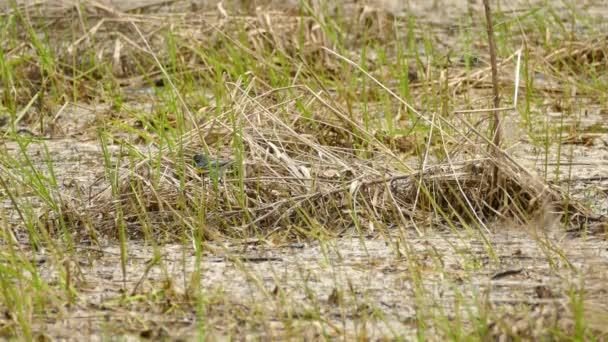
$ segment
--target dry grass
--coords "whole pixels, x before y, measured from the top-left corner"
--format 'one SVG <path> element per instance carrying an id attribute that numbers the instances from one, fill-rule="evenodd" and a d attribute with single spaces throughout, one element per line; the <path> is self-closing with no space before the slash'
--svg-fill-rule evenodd
<path id="1" fill-rule="evenodd" d="M 6 9 L 2 28 L 3 52 L 0 56 L 6 157 L 0 157 L 1 196 L 11 207 L 3 216 L 2 275 L 6 336 L 30 339 L 46 329 L 41 317 L 54 324 L 55 337 L 65 336 L 59 317 L 113 310 L 117 325 L 94 322 L 87 338 L 138 332 L 141 338 L 220 337 L 374 339 L 378 338 L 485 339 L 498 337 L 564 339 L 606 338 L 605 314 L 593 269 L 606 270 L 606 258 L 567 250 L 569 245 L 605 247 L 605 219 L 572 192 L 562 173 L 573 168 L 563 143 L 564 122 L 551 123 L 541 113 L 557 103 L 566 114 L 583 107 L 577 98 L 605 98 L 606 41 L 587 32 L 580 38 L 560 24 L 538 16 L 539 12 L 570 14 L 581 22 L 578 11 L 540 6 L 527 12 L 497 11 L 497 78 L 492 82 L 485 43 L 470 43 L 485 36 L 484 25 L 462 11 L 459 24 L 418 20 L 383 2 L 329 6 L 322 1 L 309 1 L 288 9 L 191 6 L 188 11 L 174 12 L 147 6 L 124 8 L 93 0 L 76 6 L 22 5 Z M 80 152 L 67 155 L 88 173 L 85 182 L 58 163 L 56 143 L 64 139 L 74 148 L 95 146 L 81 166 Z M 524 139 L 508 130 L 519 126 L 545 158 L 538 173 L 510 153 Z M 236 162 L 221 179 L 194 167 L 191 156 L 201 152 Z M 408 286 L 391 288 L 391 297 L 382 299 L 374 291 L 376 282 L 364 283 L 359 277 L 370 276 Z M 500 149 L 490 131 L 487 116 L 501 117 L 507 130 Z M 491 293 L 496 280 L 516 276 L 514 288 L 496 293 L 515 297 L 504 302 Z M 510 228 L 526 237 L 519 252 L 508 248 Z M 491 84 L 501 92 L 503 108 L 491 108 Z M 556 149 L 557 169 L 550 175 L 548 155 Z M 111 293 L 109 299 L 99 300 L 89 285 Z M 433 289 L 445 280 L 448 301 Z M 229 276 L 208 271 L 216 262 Z M 414 304 L 406 308 L 395 303 L 406 297 Z M 563 286 L 557 289 L 559 271 L 566 273 Z M 558 38 L 569 32 L 570 42 L 559 45 Z M 367 260 L 354 253 L 360 247 L 367 253 Z M 508 262 L 527 258 L 518 268 Z M 69 108 L 88 108 L 89 116 Z M 388 276 L 396 268 L 407 276 Z M 103 284 L 106 272 L 115 283 Z M 344 244 L 346 236 L 361 244 Z M 150 325 L 162 320 L 163 330 Z M 352 255 L 351 265 L 340 256 Z M 427 243 L 439 234 L 441 242 Z"/>

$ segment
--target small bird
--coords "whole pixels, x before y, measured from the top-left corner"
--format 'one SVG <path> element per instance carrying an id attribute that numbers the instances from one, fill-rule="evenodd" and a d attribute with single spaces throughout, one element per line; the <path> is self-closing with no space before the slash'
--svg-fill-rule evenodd
<path id="1" fill-rule="evenodd" d="M 196 168 L 207 171 L 211 174 L 221 177 L 227 169 L 234 161 L 230 160 L 215 159 L 211 158 L 204 154 L 197 154 L 193 156 L 194 163 Z"/>

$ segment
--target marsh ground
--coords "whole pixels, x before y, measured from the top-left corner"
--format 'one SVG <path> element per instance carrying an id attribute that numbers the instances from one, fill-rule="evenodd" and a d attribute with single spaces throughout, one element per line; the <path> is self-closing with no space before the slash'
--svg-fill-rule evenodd
<path id="1" fill-rule="evenodd" d="M 599 340 L 608 339 L 608 243 L 606 239 L 608 129 L 604 124 L 608 91 L 608 14 L 602 1 L 567 2 L 539 1 L 493 2 L 498 50 L 504 136 L 502 148 L 512 159 L 502 159 L 489 152 L 487 109 L 491 107 L 490 69 L 481 1 L 374 1 L 363 2 L 225 3 L 178 1 L 109 2 L 26 1 L 6 6 L 2 19 L 2 95 L 0 163 L 1 301 L 0 335 L 7 339 L 100 340 L 111 338 L 166 340 L 210 339 L 481 340 L 501 338 Z M 191 168 L 191 155 L 200 151 L 237 161 L 221 182 Z M 502 166 L 502 180 L 497 187 L 490 176 L 495 165 Z"/>

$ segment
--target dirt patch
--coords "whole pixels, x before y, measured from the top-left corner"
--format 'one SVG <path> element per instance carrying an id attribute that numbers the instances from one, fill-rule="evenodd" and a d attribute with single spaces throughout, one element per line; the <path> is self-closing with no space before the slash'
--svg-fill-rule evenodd
<path id="1" fill-rule="evenodd" d="M 543 241 L 518 227 L 510 229 L 498 229 L 490 238 L 496 252 L 495 260 L 489 259 L 482 240 L 443 232 L 429 234 L 423 238 L 408 236 L 404 242 L 402 233 L 393 233 L 393 247 L 383 239 L 355 236 L 333 239 L 325 245 L 313 243 L 296 243 L 285 245 L 209 245 L 220 252 L 203 254 L 198 265 L 194 250 L 185 245 L 165 245 L 160 252 L 162 256 L 154 267 L 146 267 L 155 256 L 151 247 L 133 242 L 128 247 L 127 279 L 123 279 L 120 267 L 120 250 L 113 244 L 103 247 L 79 247 L 72 262 L 79 275 L 76 287 L 81 295 L 59 322 L 44 326 L 49 335 L 56 337 L 89 338 L 118 331 L 125 335 L 140 336 L 151 333 L 188 339 L 198 336 L 200 319 L 205 319 L 204 330 L 207 337 L 216 339 L 232 336 L 281 339 L 301 333 L 317 338 L 342 336 L 375 338 L 414 338 L 425 316 L 445 315 L 445 319 L 469 321 L 483 315 L 488 323 L 498 322 L 491 334 L 513 334 L 536 339 L 545 336 L 553 326 L 570 327 L 574 324 L 572 289 L 586 293 L 584 307 L 596 311 L 598 321 L 591 322 L 591 328 L 602 330 L 601 321 L 608 313 L 604 286 L 608 272 L 608 251 L 604 240 L 555 236 Z M 189 291 L 200 291 L 204 299 L 202 313 L 180 303 Z M 57 276 L 43 264 L 39 267 L 48 280 Z M 448 332 L 437 328 L 434 332 L 439 337 Z M 472 306 L 488 312 L 470 312 Z M 72 334 L 75 326 L 81 335 L 77 337 Z M 513 324 L 510 331 L 500 324 Z M 191 287 L 197 283 L 201 286 L 196 290 Z"/>

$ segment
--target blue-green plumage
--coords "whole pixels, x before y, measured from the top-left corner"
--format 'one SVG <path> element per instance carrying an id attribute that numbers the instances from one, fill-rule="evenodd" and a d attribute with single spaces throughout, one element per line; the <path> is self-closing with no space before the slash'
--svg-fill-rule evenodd
<path id="1" fill-rule="evenodd" d="M 193 158 L 194 164 L 196 168 L 203 170 L 208 171 L 221 177 L 225 171 L 227 167 L 233 163 L 233 161 L 229 160 L 215 159 L 211 158 L 204 154 L 196 154 Z"/>

